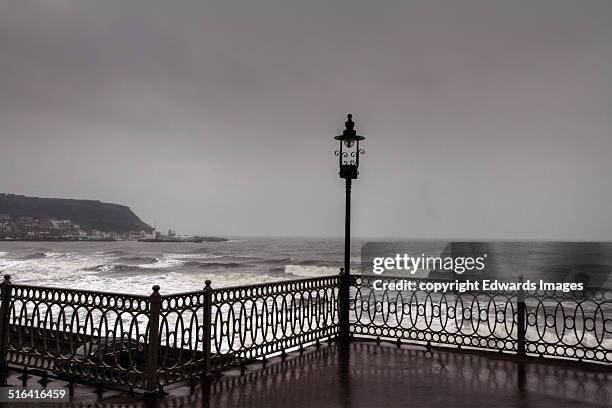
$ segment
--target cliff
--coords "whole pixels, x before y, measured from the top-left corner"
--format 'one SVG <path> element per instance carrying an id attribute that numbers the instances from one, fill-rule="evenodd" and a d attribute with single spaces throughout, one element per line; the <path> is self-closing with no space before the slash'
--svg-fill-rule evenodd
<path id="1" fill-rule="evenodd" d="M 86 229 L 95 229 L 107 232 L 124 232 L 145 230 L 150 232 L 153 228 L 142 221 L 129 207 L 122 205 L 102 202 L 94 200 L 84 200 L 30 197 L 19 195 L 0 193 L 0 214 L 5 214 L 17 217 L 30 216 L 36 218 L 43 217 L 63 219 L 68 219 Z"/>

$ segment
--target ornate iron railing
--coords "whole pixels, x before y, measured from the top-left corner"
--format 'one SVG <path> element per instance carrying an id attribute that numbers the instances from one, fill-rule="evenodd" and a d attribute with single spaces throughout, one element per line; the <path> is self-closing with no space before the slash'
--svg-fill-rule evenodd
<path id="1" fill-rule="evenodd" d="M 548 291 L 529 291 L 524 294 L 525 312 L 525 352 L 537 355 L 558 357 L 608 363 L 612 363 L 612 291 L 603 289 L 589 289 L 584 291 L 563 293 Z"/>
<path id="2" fill-rule="evenodd" d="M 351 333 L 355 336 L 375 337 L 433 345 L 445 345 L 529 354 L 544 357 L 560 357 L 595 362 L 612 363 L 612 292 L 604 290 L 588 290 L 570 293 L 556 292 L 506 292 L 500 291 L 447 293 L 433 293 L 421 290 L 410 291 L 374 290 L 373 281 L 392 282 L 406 278 L 370 276 L 351 276 L 350 323 Z M 416 282 L 423 281 L 418 279 L 410 279 Z"/>
<path id="3" fill-rule="evenodd" d="M 491 292 L 433 293 L 419 290 L 411 291 L 374 290 L 371 284 L 375 280 L 393 281 L 401 278 L 341 275 L 257 285 L 212 289 L 208 280 L 203 290 L 162 296 L 157 285 L 150 296 L 142 296 L 11 284 L 7 278 L 0 287 L 0 365 L 12 364 L 45 370 L 82 381 L 117 385 L 153 391 L 165 385 L 265 358 L 338 336 L 343 323 L 348 326 L 353 337 L 387 338 L 395 341 L 491 350 L 545 357 L 556 357 L 603 363 L 612 363 L 612 293 L 601 290 L 576 293 L 528 292 Z M 349 322 L 340 322 L 340 309 L 349 307 Z M 350 299 L 340 299 L 343 285 L 348 285 Z"/>
<path id="4" fill-rule="evenodd" d="M 160 347 L 157 371 L 159 384 L 163 385 L 183 380 L 207 372 L 210 364 L 210 323 L 211 307 L 210 303 L 211 293 L 210 282 L 207 280 L 205 290 L 162 296 L 161 300 L 159 322 L 159 337 Z"/>
<path id="5" fill-rule="evenodd" d="M 213 291 L 212 316 L 213 352 L 218 358 L 213 361 L 213 367 L 219 369 L 235 363 L 235 357 L 245 360 L 251 360 L 273 354 L 280 353 L 337 335 L 338 331 L 338 290 L 340 277 L 329 277 L 297 280 L 271 284 L 227 288 Z"/>
<path id="6" fill-rule="evenodd" d="M 18 285 L 4 285 L 3 293 L 6 297 L 2 303 L 2 311 L 5 317 L 3 329 L 3 362 L 61 373 L 84 380 L 95 380 L 145 389 L 144 376 L 145 364 L 144 359 L 148 346 L 149 297 L 143 296 L 103 293 L 88 291 Z"/>
<path id="7" fill-rule="evenodd" d="M 259 285 L 235 287 L 213 290 L 208 281 L 204 290 L 171 295 L 161 297 L 159 324 L 160 330 L 159 334 L 160 348 L 157 372 L 160 386 L 206 373 L 211 369 L 218 370 L 244 364 L 249 361 L 283 352 L 337 335 L 337 297 L 338 277 L 326 277 Z"/>
<path id="8" fill-rule="evenodd" d="M 15 285 L 6 280 L 0 292 L 0 315 L 5 316 L 0 327 L 1 351 L 0 363 L 18 365 L 46 370 L 88 382 L 100 382 L 154 391 L 161 386 L 208 373 L 211 369 L 221 369 L 242 364 L 247 361 L 283 352 L 337 335 L 337 311 L 339 277 L 323 277 L 286 282 L 212 290 L 209 280 L 203 290 L 163 296 L 159 295 L 159 286 L 154 286 L 152 296 L 123 295 L 89 291 Z"/>

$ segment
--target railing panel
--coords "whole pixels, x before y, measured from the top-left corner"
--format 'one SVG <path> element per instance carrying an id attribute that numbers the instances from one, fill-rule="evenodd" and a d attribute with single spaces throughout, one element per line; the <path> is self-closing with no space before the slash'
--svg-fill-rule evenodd
<path id="1" fill-rule="evenodd" d="M 160 351 L 158 376 L 161 386 L 206 373 L 209 368 L 219 369 L 238 365 L 242 362 L 287 350 L 337 334 L 337 300 L 339 279 L 335 276 L 244 287 L 235 287 L 212 290 L 208 285 L 204 290 L 164 296 L 162 298 L 160 317 Z M 211 295 L 209 307 L 206 300 L 207 293 Z M 206 330 L 206 316 L 211 326 Z"/>
<path id="2" fill-rule="evenodd" d="M 608 363 L 612 363 L 612 292 L 604 289 L 595 289 L 577 292 L 561 293 L 550 291 L 538 291 L 528 292 L 525 297 L 526 309 L 526 352 L 546 356 L 569 358 Z"/>
<path id="3" fill-rule="evenodd" d="M 238 364 L 243 360 L 249 360 L 284 351 L 333 336 L 338 335 L 338 296 L 339 276 L 282 282 L 270 284 L 220 289 L 213 292 L 211 333 L 213 358 L 211 362 L 213 367 L 217 369 Z"/>
<path id="4" fill-rule="evenodd" d="M 10 285 L 10 296 L 6 356 L 8 363 L 37 368 L 72 377 L 81 381 L 110 383 L 144 388 L 144 357 L 147 350 L 149 297 L 18 285 Z"/>
<path id="5" fill-rule="evenodd" d="M 353 276 L 351 286 L 351 300 L 350 304 L 351 332 L 355 335 L 398 339 L 426 343 L 435 343 L 509 351 L 516 351 L 516 336 L 517 326 L 514 318 L 516 309 L 516 295 L 510 292 L 462 293 L 433 293 L 421 290 L 407 291 L 373 290 L 372 283 L 377 280 L 392 281 L 400 278 L 372 276 Z"/>
<path id="6" fill-rule="evenodd" d="M 203 290 L 175 295 L 163 296 L 162 299 L 159 326 L 160 337 L 159 369 L 158 374 L 159 380 L 162 385 L 180 381 L 202 373 L 206 357 L 204 352 L 205 314 L 205 296 Z"/>
<path id="7" fill-rule="evenodd" d="M 474 348 L 518 352 L 518 297 L 516 292 L 480 292 L 476 291 L 435 293 L 420 290 L 408 291 L 374 290 L 372 284 L 376 281 L 390 282 L 406 279 L 393 277 L 367 276 L 351 276 L 351 291 L 350 314 L 351 332 L 357 336 L 376 337 L 430 344 L 451 345 Z M 549 357 L 557 357 L 612 363 L 612 292 L 604 290 L 586 290 L 579 292 L 528 292 L 524 294 L 525 310 L 525 350 L 527 354 Z M 423 280 L 409 279 L 418 282 Z"/>

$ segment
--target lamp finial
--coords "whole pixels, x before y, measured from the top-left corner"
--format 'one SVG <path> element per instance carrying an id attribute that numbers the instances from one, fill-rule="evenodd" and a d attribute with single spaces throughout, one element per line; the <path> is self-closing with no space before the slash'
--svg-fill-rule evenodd
<path id="1" fill-rule="evenodd" d="M 352 114 L 348 114 L 347 116 L 347 120 L 345 123 L 345 128 L 346 126 L 345 133 L 346 135 L 349 131 L 351 135 L 353 132 L 354 134 L 354 127 L 355 123 L 352 120 Z"/>

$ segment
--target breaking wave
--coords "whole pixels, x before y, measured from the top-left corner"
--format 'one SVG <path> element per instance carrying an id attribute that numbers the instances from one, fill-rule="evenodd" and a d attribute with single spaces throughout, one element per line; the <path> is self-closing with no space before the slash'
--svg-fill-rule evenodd
<path id="1" fill-rule="evenodd" d="M 96 272 L 112 273 L 117 272 L 128 272 L 141 271 L 145 269 L 136 265 L 114 264 L 102 264 L 97 266 L 87 267 L 82 269 L 83 271 Z"/>
<path id="2" fill-rule="evenodd" d="M 327 275 L 335 275 L 339 274 L 339 268 L 333 267 L 324 266 L 308 265 L 286 265 L 284 269 L 285 273 L 301 277 L 315 277 Z"/>
<path id="3" fill-rule="evenodd" d="M 34 253 L 32 254 L 28 254 L 18 259 L 22 260 L 26 260 L 39 259 L 46 258 L 45 253 Z"/>
<path id="4" fill-rule="evenodd" d="M 67 256 L 67 254 L 59 252 L 37 252 L 39 253 L 34 253 L 26 255 L 18 259 L 23 260 L 31 260 L 35 259 L 52 258 L 59 258 Z"/>
<path id="5" fill-rule="evenodd" d="M 149 269 L 162 268 L 177 267 L 183 264 L 183 261 L 176 259 L 163 256 L 165 257 L 155 258 L 155 261 L 151 263 L 147 263 L 139 264 L 139 267 L 144 268 L 151 268 Z"/>
<path id="6" fill-rule="evenodd" d="M 132 257 L 122 257 L 117 259 L 116 261 L 121 264 L 121 263 L 128 264 L 149 264 L 154 263 L 158 261 L 158 258 L 152 257 L 142 257 L 134 256 Z"/>

